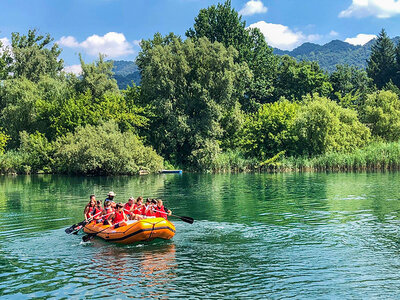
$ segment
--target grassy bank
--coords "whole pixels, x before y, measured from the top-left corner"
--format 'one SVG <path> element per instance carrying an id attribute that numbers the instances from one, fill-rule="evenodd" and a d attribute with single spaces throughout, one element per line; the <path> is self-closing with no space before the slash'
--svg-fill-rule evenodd
<path id="1" fill-rule="evenodd" d="M 393 142 L 391 143 L 374 143 L 361 149 L 358 149 L 350 153 L 329 153 L 311 158 L 305 157 L 284 157 L 274 165 L 267 166 L 268 170 L 283 171 L 347 171 L 370 170 L 395 170 L 400 169 L 400 142 Z"/>
<path id="2" fill-rule="evenodd" d="M 400 170 L 400 142 L 387 143 L 383 142 L 379 143 L 376 142 L 366 147 L 354 151 L 350 153 L 341 153 L 335 152 L 313 157 L 286 157 L 281 153 L 266 161 L 261 163 L 255 159 L 250 159 L 246 158 L 238 151 L 229 151 L 218 155 L 209 169 L 204 171 L 217 173 L 262 172 L 317 171 L 345 171 L 388 170 Z M 63 169 L 63 167 L 55 168 L 46 167 L 40 170 L 30 165 L 32 159 L 28 154 L 17 151 L 10 151 L 0 155 L 0 174 L 10 174 L 14 173 L 18 174 L 43 173 L 67 173 L 59 171 Z M 124 171 L 119 173 L 115 168 L 112 174 L 138 174 L 138 169 L 131 172 Z M 173 168 L 171 164 L 166 163 L 165 168 Z M 156 169 L 151 170 L 156 173 Z M 182 168 L 187 171 L 191 171 L 184 168 Z M 79 172 L 72 172 L 76 174 Z"/>

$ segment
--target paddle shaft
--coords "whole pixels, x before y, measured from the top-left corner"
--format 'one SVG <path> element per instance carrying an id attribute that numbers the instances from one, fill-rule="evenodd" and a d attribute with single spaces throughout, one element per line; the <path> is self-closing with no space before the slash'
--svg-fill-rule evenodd
<path id="1" fill-rule="evenodd" d="M 178 218 L 185 222 L 190 223 L 188 224 L 192 224 L 194 221 L 194 219 L 190 217 L 180 216 L 175 215 L 171 214 L 170 216 Z M 157 210 L 153 210 L 156 212 L 162 213 L 168 215 L 168 213 L 166 212 L 161 211 Z"/>

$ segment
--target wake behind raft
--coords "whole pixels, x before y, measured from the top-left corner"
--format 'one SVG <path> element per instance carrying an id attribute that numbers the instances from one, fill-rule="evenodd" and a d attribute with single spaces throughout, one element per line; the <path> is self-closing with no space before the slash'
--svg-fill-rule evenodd
<path id="1" fill-rule="evenodd" d="M 175 226 L 169 221 L 163 218 L 147 218 L 142 220 L 133 220 L 125 221 L 126 225 L 115 228 L 109 225 L 104 225 L 101 223 L 96 224 L 94 221 L 88 224 L 83 228 L 84 232 L 90 235 L 94 235 L 108 241 L 124 244 L 129 244 L 144 241 L 151 241 L 157 238 L 169 240 L 174 236 L 176 231 Z"/>

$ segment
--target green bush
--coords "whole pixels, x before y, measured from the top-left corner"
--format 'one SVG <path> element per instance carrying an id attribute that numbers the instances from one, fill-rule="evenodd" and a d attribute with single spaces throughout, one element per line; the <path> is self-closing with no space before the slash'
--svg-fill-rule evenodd
<path id="1" fill-rule="evenodd" d="M 366 145 L 370 138 L 370 132 L 368 128 L 360 122 L 355 111 L 348 109 L 342 107 L 335 102 L 327 98 L 314 95 L 314 97 L 308 96 L 304 98 L 304 103 L 301 107 L 294 123 L 294 130 L 298 140 L 296 152 L 301 155 L 314 155 L 323 154 L 329 152 L 348 152 Z"/>
<path id="2" fill-rule="evenodd" d="M 393 91 L 378 91 L 368 96 L 365 103 L 364 114 L 364 121 L 371 130 L 372 135 L 388 141 L 396 141 L 400 139 L 400 104 L 399 97 Z"/>
<path id="3" fill-rule="evenodd" d="M 257 112 L 247 117 L 243 127 L 241 146 L 247 157 L 254 157 L 260 160 L 265 160 L 282 151 L 290 149 L 295 141 L 295 137 L 293 134 L 292 129 L 295 117 L 299 107 L 297 103 L 292 103 L 284 99 L 272 104 L 263 104 Z"/>
<path id="4" fill-rule="evenodd" d="M 53 146 L 42 133 L 37 132 L 33 134 L 28 134 L 25 130 L 20 133 L 20 152 L 25 153 L 27 159 L 26 164 L 30 166 L 30 171 L 34 172 L 43 171 L 47 172 L 51 172 L 51 166 L 53 162 L 53 158 L 52 158 L 54 150 Z"/>
<path id="5" fill-rule="evenodd" d="M 137 136 L 130 132 L 121 133 L 118 128 L 117 124 L 113 121 L 108 121 L 97 126 L 87 125 L 84 127 L 78 127 L 74 133 L 69 133 L 64 137 L 59 138 L 55 143 L 55 166 L 58 171 L 63 173 L 82 174 L 136 174 L 141 170 L 147 170 L 150 172 L 156 172 L 161 170 L 163 166 L 163 160 L 152 148 L 144 146 Z"/>

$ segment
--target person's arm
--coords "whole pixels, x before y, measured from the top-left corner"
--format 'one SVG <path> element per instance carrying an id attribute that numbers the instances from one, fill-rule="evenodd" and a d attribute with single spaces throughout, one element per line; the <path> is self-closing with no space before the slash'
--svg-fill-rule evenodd
<path id="1" fill-rule="evenodd" d="M 87 220 L 87 215 L 89 208 L 87 205 L 84 210 L 84 215 L 86 222 Z"/>
<path id="2" fill-rule="evenodd" d="M 164 208 L 164 209 L 168 215 L 169 216 L 173 215 L 172 214 L 172 211 L 168 209 L 165 207 Z"/>
<path id="3" fill-rule="evenodd" d="M 109 225 L 113 225 L 113 220 L 115 215 L 114 211 L 113 213 L 111 213 L 109 217 L 108 216 L 107 221 L 111 224 Z"/>
<path id="4" fill-rule="evenodd" d="M 127 216 L 123 211 L 124 221 L 127 221 L 128 220 Z"/>

